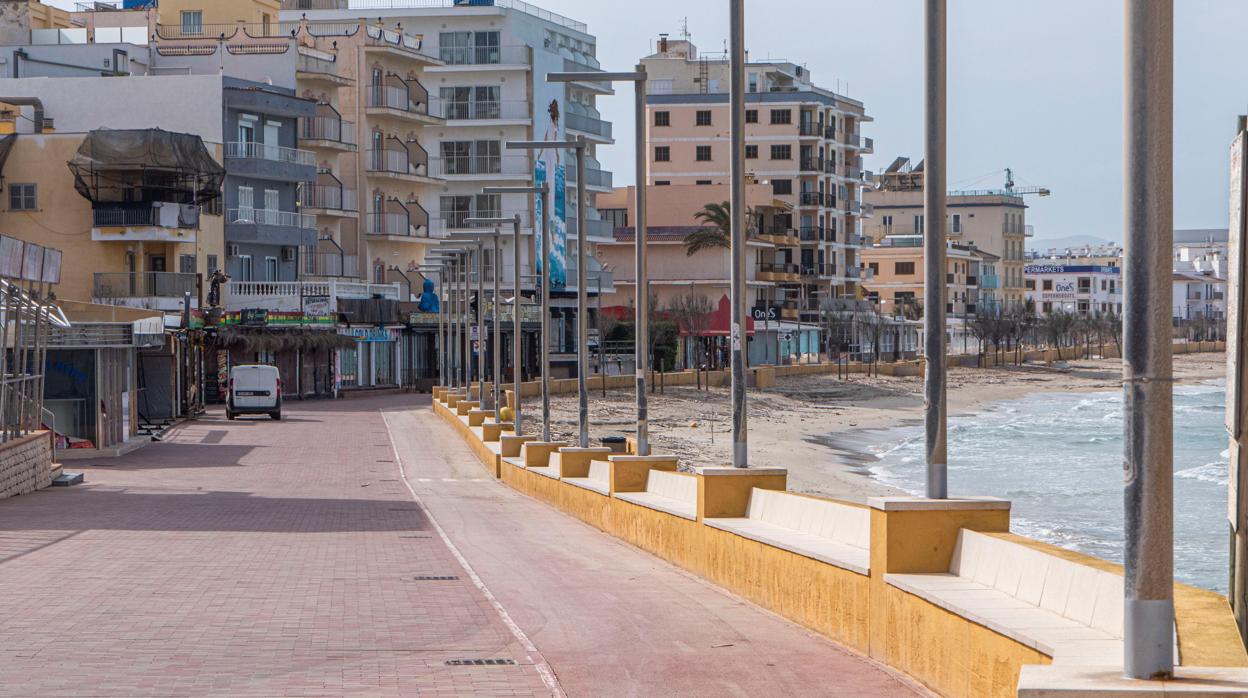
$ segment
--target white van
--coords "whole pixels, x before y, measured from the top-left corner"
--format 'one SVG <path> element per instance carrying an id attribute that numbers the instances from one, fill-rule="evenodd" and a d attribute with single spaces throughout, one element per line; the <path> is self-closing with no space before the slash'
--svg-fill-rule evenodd
<path id="1" fill-rule="evenodd" d="M 242 414 L 267 414 L 274 420 L 281 420 L 281 386 L 280 373 L 274 365 L 240 365 L 231 368 L 230 373 L 226 411 L 227 418 L 231 420 Z"/>

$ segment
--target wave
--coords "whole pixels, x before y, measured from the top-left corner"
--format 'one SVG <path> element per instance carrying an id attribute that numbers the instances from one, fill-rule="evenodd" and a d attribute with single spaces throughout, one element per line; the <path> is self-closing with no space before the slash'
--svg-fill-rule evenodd
<path id="1" fill-rule="evenodd" d="M 1227 462 L 1217 461 L 1175 472 L 1174 478 L 1196 480 L 1202 482 L 1210 483 L 1225 487 L 1229 485 L 1229 467 Z"/>

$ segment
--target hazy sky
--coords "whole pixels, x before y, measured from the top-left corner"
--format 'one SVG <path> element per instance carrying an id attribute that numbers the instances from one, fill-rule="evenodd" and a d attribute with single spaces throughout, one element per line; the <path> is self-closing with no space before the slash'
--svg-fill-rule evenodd
<path id="1" fill-rule="evenodd" d="M 1006 166 L 1014 169 L 1017 183 L 1050 187 L 1050 198 L 1030 198 L 1029 222 L 1035 225 L 1038 238 L 1089 235 L 1118 240 L 1122 235 L 1122 1 L 1116 0 L 953 0 L 949 1 L 949 181 L 951 188 L 1000 187 Z M 863 101 L 876 122 L 863 126 L 864 135 L 874 137 L 876 154 L 866 157 L 866 168 L 880 172 L 896 155 L 922 156 L 922 3 L 918 0 L 746 0 L 747 46 L 753 57 L 782 57 L 806 65 L 818 83 Z M 1248 0 L 1176 0 L 1175 224 L 1181 228 L 1227 226 L 1227 152 L 1237 115 L 1248 110 L 1248 46 L 1241 34 L 1248 21 Z M 599 58 L 607 70 L 625 70 L 649 51 L 661 31 L 678 37 L 685 16 L 695 44 L 707 51 L 722 51 L 727 34 L 726 0 L 631 0 L 627 3 L 578 0 L 530 0 L 542 7 L 586 22 L 597 37 Z M 617 145 L 601 148 L 598 155 L 620 184 L 633 183 L 631 88 L 621 87 L 619 95 L 600 99 L 600 109 L 615 125 Z"/>

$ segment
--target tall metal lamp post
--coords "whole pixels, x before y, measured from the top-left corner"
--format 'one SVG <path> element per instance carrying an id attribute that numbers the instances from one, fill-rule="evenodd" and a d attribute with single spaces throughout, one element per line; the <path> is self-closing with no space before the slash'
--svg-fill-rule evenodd
<path id="1" fill-rule="evenodd" d="M 746 355 L 747 333 L 746 304 L 745 175 L 744 165 L 745 95 L 744 0 L 730 0 L 730 143 L 731 259 L 730 285 L 731 289 L 731 380 L 733 423 L 732 427 L 733 437 L 732 466 L 738 468 L 748 468 L 748 416 L 746 402 Z"/>
<path id="2" fill-rule="evenodd" d="M 438 383 L 443 386 L 447 386 L 445 341 L 444 336 L 444 306 L 442 301 L 445 295 L 445 287 L 444 283 L 446 271 L 445 265 L 435 265 L 428 264 L 416 266 L 416 271 L 423 275 L 436 274 L 439 280 L 438 329 L 436 347 L 436 352 L 438 359 Z"/>
<path id="3" fill-rule="evenodd" d="M 426 260 L 441 261 L 450 266 L 450 291 L 447 295 L 449 326 L 450 335 L 448 339 L 449 370 L 452 388 L 469 387 L 463 375 L 464 367 L 460 359 L 461 332 L 466 316 L 459 307 L 464 299 L 460 287 L 463 276 L 464 260 L 467 250 L 458 248 L 442 248 L 426 256 Z"/>
<path id="4" fill-rule="evenodd" d="M 635 243 L 636 275 L 635 365 L 636 371 L 637 431 L 637 455 L 650 456 L 648 432 L 648 408 L 646 392 L 646 373 L 649 361 L 649 295 L 646 262 L 646 189 L 648 182 L 648 160 L 645 116 L 647 77 L 644 65 L 636 65 L 634 72 L 553 72 L 546 75 L 547 82 L 632 82 L 635 88 L 635 155 L 636 177 L 635 195 L 636 239 Z M 585 271 L 582 263 L 579 283 L 578 312 L 584 312 Z M 587 424 L 587 390 L 584 381 L 579 384 L 581 398 L 582 424 Z M 579 343 L 583 348 L 586 342 L 585 324 L 580 324 Z M 582 446 L 588 446 L 587 426 L 582 426 Z M 585 235 L 583 219 L 578 229 L 582 247 Z M 582 371 L 585 365 L 584 350 L 577 356 Z M 582 170 L 578 178 L 578 186 L 584 187 L 584 175 Z"/>
<path id="5" fill-rule="evenodd" d="M 501 255 L 500 244 L 503 234 L 499 226 L 505 223 L 518 223 L 518 216 L 511 218 L 468 218 L 466 222 L 470 225 L 495 226 L 492 232 L 484 230 L 451 234 L 454 237 L 469 237 L 492 240 L 493 252 L 491 269 L 493 308 L 492 318 L 493 326 L 492 348 L 493 378 L 492 402 L 496 422 L 501 421 L 501 381 L 502 377 L 501 364 L 502 347 L 500 323 L 501 303 L 500 280 Z M 480 298 L 479 304 L 484 301 Z"/>
<path id="6" fill-rule="evenodd" d="M 947 483 L 946 340 L 946 224 L 946 0 L 926 0 L 924 45 L 925 59 L 924 219 L 927 223 L 924 238 L 925 287 L 924 291 L 925 373 L 924 387 L 927 478 L 926 493 L 930 499 L 945 499 L 948 495 Z"/>

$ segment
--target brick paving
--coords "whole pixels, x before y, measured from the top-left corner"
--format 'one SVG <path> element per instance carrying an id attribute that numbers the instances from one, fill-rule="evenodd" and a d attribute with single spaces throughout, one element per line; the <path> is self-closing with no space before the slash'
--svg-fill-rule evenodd
<path id="1" fill-rule="evenodd" d="M 51 490 L 0 502 L 0 696 L 161 696 L 184 695 L 303 696 L 338 695 L 549 695 L 531 655 L 521 646 L 427 522 L 400 478 L 379 406 L 412 402 L 410 398 L 393 397 L 290 405 L 285 421 L 225 421 L 220 414 L 180 427 L 168 438 L 103 467 L 72 465 L 87 472 L 87 485 Z M 453 659 L 515 660 L 515 666 L 446 666 Z M 412 581 L 415 576 L 459 576 L 457 581 Z"/>
<path id="2" fill-rule="evenodd" d="M 226 421 L 220 413 L 180 427 L 165 440 L 117 460 L 71 465 L 87 473 L 87 484 L 0 501 L 0 696 L 108 696 L 551 695 L 541 673 L 549 667 L 567 695 L 912 695 L 915 688 L 869 662 L 494 481 L 447 426 L 430 412 L 427 398 L 395 396 L 287 405 L 287 419 Z M 402 479 L 392 436 L 412 487 L 439 524 L 429 521 Z M 515 664 L 449 666 L 456 659 L 509 660 Z M 456 557 L 462 554 L 489 591 L 478 587 Z"/>

